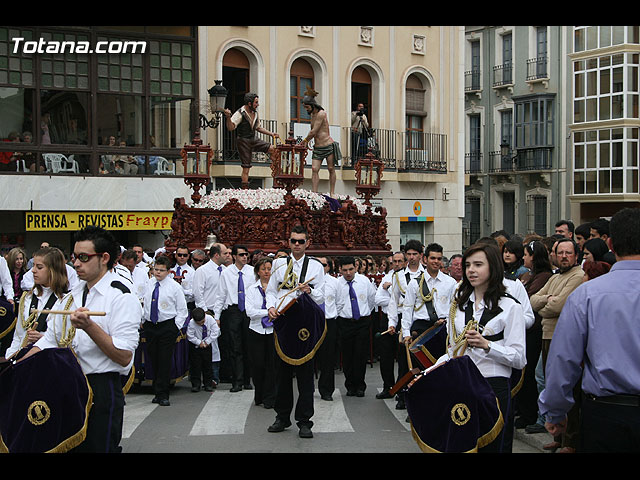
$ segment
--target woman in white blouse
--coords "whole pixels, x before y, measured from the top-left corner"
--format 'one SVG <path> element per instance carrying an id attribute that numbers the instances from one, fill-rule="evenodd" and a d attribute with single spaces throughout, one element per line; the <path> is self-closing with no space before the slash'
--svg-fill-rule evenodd
<path id="1" fill-rule="evenodd" d="M 5 353 L 6 359 L 17 353 L 23 348 L 34 343 L 42 337 L 47 328 L 48 314 L 40 314 L 39 311 L 51 308 L 57 300 L 62 298 L 68 287 L 68 280 L 64 254 L 57 248 L 47 247 L 37 251 L 34 255 L 34 260 L 32 269 L 34 285 L 30 290 L 23 292 L 19 303 L 16 326 L 11 345 Z"/>
<path id="2" fill-rule="evenodd" d="M 254 400 L 256 405 L 262 405 L 266 408 L 273 408 L 276 394 L 276 366 L 277 354 L 275 349 L 273 327 L 268 315 L 268 311 L 266 307 L 265 293 L 271 274 L 272 258 L 263 256 L 254 267 L 254 271 L 257 282 L 246 289 L 245 299 L 246 313 L 250 319 L 249 330 L 247 334 L 247 338 L 251 376 L 255 387 Z"/>
<path id="3" fill-rule="evenodd" d="M 457 293 L 448 326 L 449 340 L 448 356 L 452 357 L 464 354 L 470 357 L 493 390 L 498 400 L 505 424 L 503 431 L 497 439 L 482 450 L 490 451 L 510 452 L 512 440 L 511 389 L 510 380 L 512 368 L 521 369 L 526 365 L 525 344 L 525 323 L 522 305 L 506 292 L 503 280 L 504 270 L 501 253 L 496 246 L 488 244 L 476 244 L 468 248 L 463 257 L 463 277 Z"/>

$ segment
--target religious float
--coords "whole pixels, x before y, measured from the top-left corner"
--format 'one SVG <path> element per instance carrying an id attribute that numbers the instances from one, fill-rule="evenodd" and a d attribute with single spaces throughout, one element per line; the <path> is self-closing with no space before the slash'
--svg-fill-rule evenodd
<path id="1" fill-rule="evenodd" d="M 354 168 L 357 192 L 363 199 L 345 195 L 334 198 L 299 188 L 304 180 L 304 169 L 308 147 L 295 140 L 291 131 L 285 142 L 276 144 L 278 162 L 272 162 L 271 167 L 274 187 L 267 189 L 224 189 L 202 196 L 199 190 L 211 182 L 212 151 L 209 145 L 203 145 L 197 130 L 191 145 L 185 145 L 181 152 L 185 183 L 193 189 L 190 201 L 180 198 L 174 199 L 174 212 L 171 224 L 171 232 L 165 243 L 166 254 L 172 254 L 178 246 L 186 246 L 189 250 L 206 249 L 215 241 L 230 246 L 241 243 L 251 251 L 258 249 L 271 253 L 282 247 L 287 248 L 291 229 L 296 225 L 303 225 L 310 234 L 311 242 L 307 252 L 311 255 L 388 255 L 391 249 L 387 239 L 386 209 L 371 206 L 370 198 L 379 192 L 384 164 L 370 152 L 358 160 Z M 176 382 L 188 375 L 188 349 L 185 324 L 176 341 L 171 376 L 172 382 Z M 146 360 L 146 343 L 142 332 L 141 341 L 136 353 L 132 376 L 136 385 L 149 385 L 153 377 L 152 366 Z"/>

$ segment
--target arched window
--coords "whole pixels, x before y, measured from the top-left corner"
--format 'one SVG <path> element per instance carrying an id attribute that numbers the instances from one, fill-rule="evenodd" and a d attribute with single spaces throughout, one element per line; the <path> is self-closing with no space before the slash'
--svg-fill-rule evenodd
<path id="1" fill-rule="evenodd" d="M 314 74 L 312 66 L 305 59 L 299 58 L 292 63 L 290 74 L 290 121 L 293 123 L 310 123 L 310 116 L 303 107 L 301 102 L 307 88 L 314 88 Z"/>

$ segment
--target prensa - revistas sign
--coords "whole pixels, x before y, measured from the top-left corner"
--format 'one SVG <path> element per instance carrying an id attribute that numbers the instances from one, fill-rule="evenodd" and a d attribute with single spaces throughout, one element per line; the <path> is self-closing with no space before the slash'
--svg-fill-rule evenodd
<path id="1" fill-rule="evenodd" d="M 107 230 L 171 230 L 172 211 L 164 212 L 104 212 L 58 211 L 53 212 L 41 211 L 27 211 L 25 215 L 25 231 L 76 231 L 90 225 L 98 226 Z"/>

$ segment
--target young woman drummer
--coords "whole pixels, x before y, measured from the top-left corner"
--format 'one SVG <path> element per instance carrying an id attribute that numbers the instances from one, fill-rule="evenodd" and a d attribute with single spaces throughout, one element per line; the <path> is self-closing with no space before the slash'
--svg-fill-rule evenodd
<path id="1" fill-rule="evenodd" d="M 456 295 L 449 322 L 449 356 L 469 355 L 496 395 L 505 423 L 505 427 L 499 437 L 480 451 L 510 452 L 512 435 L 504 435 L 512 425 L 508 426 L 509 412 L 511 407 L 510 380 L 512 368 L 521 369 L 526 365 L 525 346 L 525 321 L 522 307 L 517 300 L 507 294 L 503 283 L 504 267 L 501 252 L 496 246 L 488 244 L 477 244 L 472 246 L 464 253 L 462 263 L 464 267 L 461 284 Z"/>
<path id="2" fill-rule="evenodd" d="M 63 297 L 68 285 L 68 280 L 64 254 L 57 248 L 48 247 L 38 250 L 34 255 L 34 261 L 32 270 L 34 278 L 34 287 L 22 294 L 18 308 L 18 316 L 12 343 L 5 353 L 7 359 L 16 354 L 23 348 L 36 342 L 47 328 L 48 314 L 40 314 L 41 310 L 51 309 L 55 302 Z"/>

